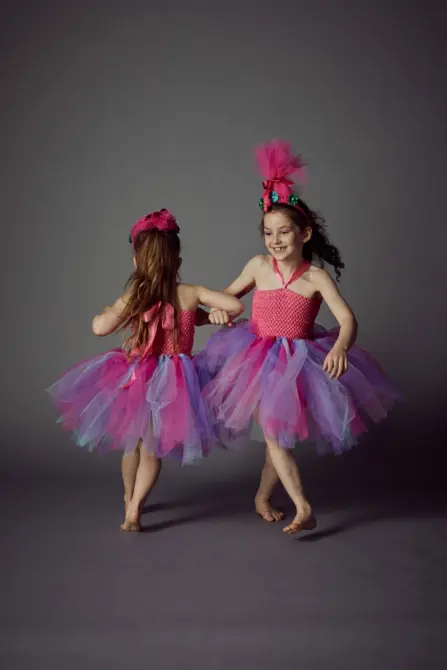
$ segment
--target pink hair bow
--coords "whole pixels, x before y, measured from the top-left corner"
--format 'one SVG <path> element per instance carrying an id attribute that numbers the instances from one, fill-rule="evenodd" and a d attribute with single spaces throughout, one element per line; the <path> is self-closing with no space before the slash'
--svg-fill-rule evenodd
<path id="1" fill-rule="evenodd" d="M 157 229 L 164 232 L 174 231 L 176 232 L 180 231 L 175 218 L 167 209 L 162 209 L 162 210 L 148 214 L 136 222 L 132 228 L 130 233 L 129 240 L 134 245 L 135 240 L 141 232 L 153 229 Z"/>

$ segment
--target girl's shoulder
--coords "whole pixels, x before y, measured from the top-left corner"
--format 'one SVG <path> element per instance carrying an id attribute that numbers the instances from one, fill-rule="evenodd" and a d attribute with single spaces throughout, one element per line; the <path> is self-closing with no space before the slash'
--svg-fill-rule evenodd
<path id="1" fill-rule="evenodd" d="M 271 268 L 271 260 L 269 254 L 258 254 L 249 260 L 245 267 L 248 271 L 249 269 L 254 277 L 258 274 Z"/>
<path id="2" fill-rule="evenodd" d="M 338 288 L 329 271 L 323 268 L 313 265 L 312 264 L 302 277 L 302 280 L 312 287 L 316 294 L 321 296 L 326 295 L 329 293 L 338 292 Z"/>
<path id="3" fill-rule="evenodd" d="M 250 262 L 259 267 L 270 266 L 271 264 L 271 258 L 269 254 L 257 254 L 257 255 L 253 257 L 250 261 Z"/>
<path id="4" fill-rule="evenodd" d="M 305 274 L 306 278 L 310 280 L 310 281 L 314 280 L 318 281 L 324 279 L 325 276 L 330 276 L 327 270 L 318 266 L 311 264 L 307 270 Z"/>
<path id="5" fill-rule="evenodd" d="M 307 280 L 318 284 L 330 282 L 334 282 L 331 276 L 327 269 L 319 267 L 315 265 L 311 264 L 309 268 L 306 272 L 304 276 Z"/>
<path id="6" fill-rule="evenodd" d="M 186 310 L 193 310 L 197 308 L 198 302 L 197 294 L 198 288 L 196 285 L 183 283 L 179 283 L 177 286 L 177 293 L 179 305 L 180 308 Z"/>

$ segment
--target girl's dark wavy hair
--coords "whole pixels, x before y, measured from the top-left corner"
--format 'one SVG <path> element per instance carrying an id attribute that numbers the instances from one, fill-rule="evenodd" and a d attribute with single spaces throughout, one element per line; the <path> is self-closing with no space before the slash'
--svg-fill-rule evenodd
<path id="1" fill-rule="evenodd" d="M 283 203 L 272 204 L 266 212 L 281 212 L 287 216 L 292 223 L 302 230 L 308 227 L 312 229 L 312 235 L 309 241 L 304 244 L 303 249 L 303 257 L 306 261 L 315 263 L 323 268 L 327 264 L 332 265 L 334 269 L 337 281 L 339 281 L 341 274 L 340 270 L 345 267 L 338 249 L 330 243 L 327 232 L 324 219 L 318 214 L 310 209 L 300 197 L 298 205 L 302 211 L 289 204 Z M 260 226 L 261 234 L 264 234 L 264 216 Z"/>

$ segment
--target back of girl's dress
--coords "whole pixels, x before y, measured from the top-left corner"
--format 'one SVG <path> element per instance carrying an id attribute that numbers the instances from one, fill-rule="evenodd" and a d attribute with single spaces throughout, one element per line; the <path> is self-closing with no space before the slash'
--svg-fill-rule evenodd
<path id="1" fill-rule="evenodd" d="M 132 451 L 141 438 L 143 446 L 161 458 L 172 456 L 186 463 L 208 454 L 217 438 L 211 415 L 201 396 L 201 391 L 192 356 L 194 335 L 195 311 L 180 310 L 178 314 L 178 327 L 177 334 L 166 326 L 162 317 L 157 321 L 155 334 L 147 351 L 133 350 L 130 354 L 117 348 L 80 363 L 68 370 L 49 390 L 59 410 L 61 426 L 73 432 L 76 444 L 89 449 Z"/>
<path id="2" fill-rule="evenodd" d="M 218 330 L 195 360 L 204 388 L 204 396 L 217 421 L 225 428 L 227 437 L 242 434 L 250 428 L 252 419 L 256 419 L 267 437 L 278 441 L 282 447 L 289 448 L 299 441 L 308 440 L 314 441 L 324 450 L 329 444 L 334 452 L 339 452 L 352 446 L 360 435 L 367 430 L 368 423 L 376 423 L 385 417 L 399 396 L 375 360 L 358 346 L 354 346 L 348 353 L 349 369 L 339 380 L 331 380 L 322 367 L 326 356 L 332 348 L 339 332 L 328 332 L 314 324 L 321 305 L 321 299 L 307 298 L 284 287 L 272 290 L 256 290 L 254 294 L 251 320 Z"/>

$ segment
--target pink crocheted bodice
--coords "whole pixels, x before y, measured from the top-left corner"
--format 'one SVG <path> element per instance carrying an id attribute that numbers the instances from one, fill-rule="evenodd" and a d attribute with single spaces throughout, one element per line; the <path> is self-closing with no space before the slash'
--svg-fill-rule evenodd
<path id="1" fill-rule="evenodd" d="M 307 298 L 290 290 L 288 286 L 310 268 L 310 263 L 304 263 L 292 275 L 285 283 L 278 267 L 274 264 L 275 271 L 282 283 L 282 288 L 267 290 L 256 290 L 253 297 L 251 322 L 253 330 L 258 337 L 284 337 L 290 339 L 312 339 L 313 327 L 321 306 L 322 301 L 320 297 Z"/>
<path id="2" fill-rule="evenodd" d="M 196 311 L 188 310 L 178 310 L 178 326 L 176 335 L 174 335 L 174 313 L 171 305 L 165 305 L 159 312 L 159 317 L 152 320 L 149 341 L 146 349 L 133 349 L 130 355 L 143 356 L 148 354 L 157 356 L 164 355 L 173 355 L 184 354 L 190 356 L 192 352 L 194 338 Z"/>
<path id="3" fill-rule="evenodd" d="M 155 336 L 151 352 L 155 355 L 172 355 L 181 354 L 191 355 L 194 339 L 196 311 L 187 310 L 179 310 L 178 315 L 178 327 L 177 331 L 176 342 L 174 342 L 174 335 L 173 331 L 164 329 L 159 327 Z"/>

